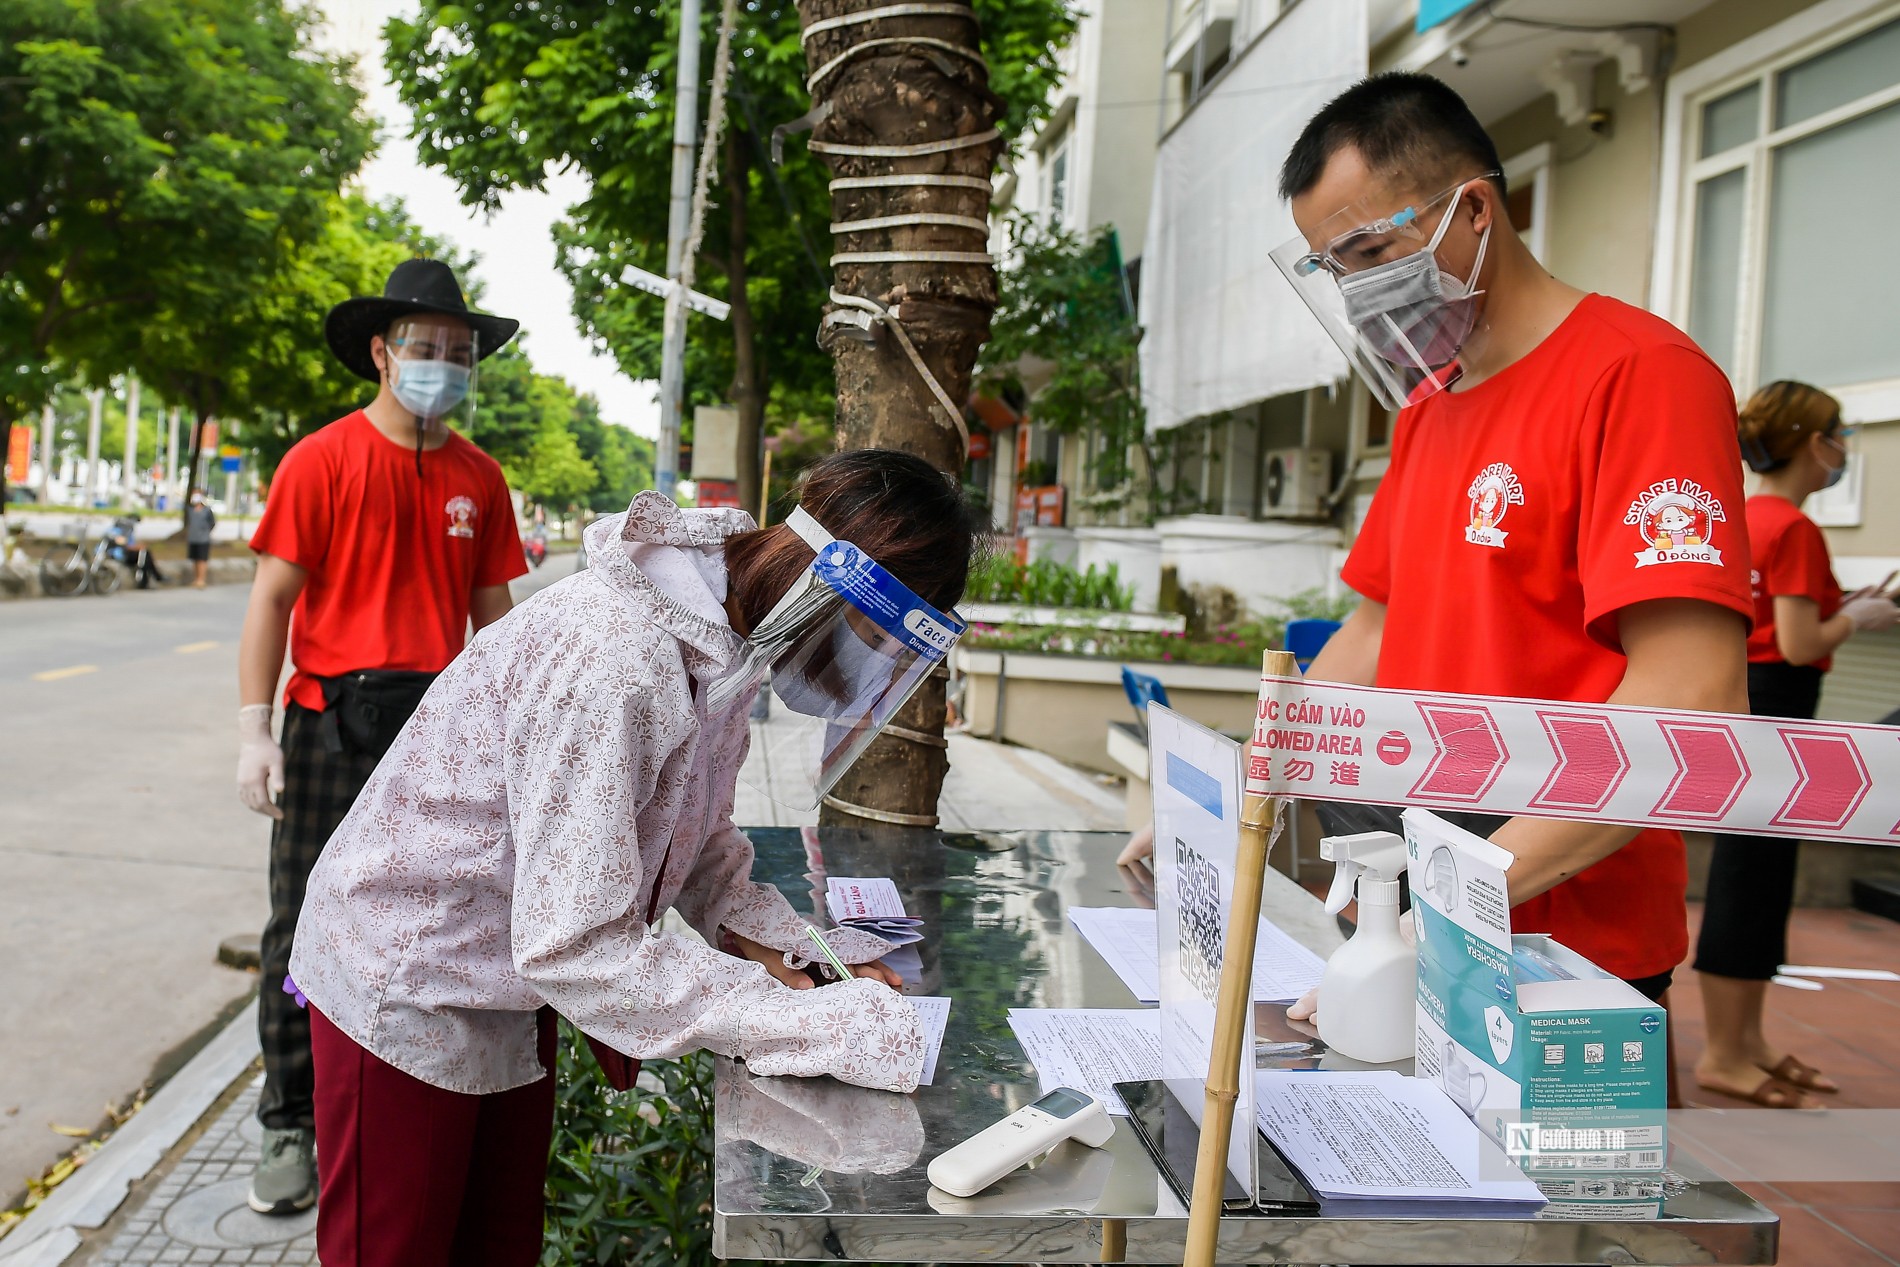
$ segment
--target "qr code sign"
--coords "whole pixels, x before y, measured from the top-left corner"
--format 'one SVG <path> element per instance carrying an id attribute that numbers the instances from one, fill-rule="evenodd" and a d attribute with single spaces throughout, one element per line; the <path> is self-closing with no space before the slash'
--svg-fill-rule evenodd
<path id="1" fill-rule="evenodd" d="M 1633 1063 L 1642 1061 L 1644 1052 L 1644 1044 L 1640 1041 L 1625 1041 L 1622 1045 L 1622 1060 L 1626 1063 Z"/>

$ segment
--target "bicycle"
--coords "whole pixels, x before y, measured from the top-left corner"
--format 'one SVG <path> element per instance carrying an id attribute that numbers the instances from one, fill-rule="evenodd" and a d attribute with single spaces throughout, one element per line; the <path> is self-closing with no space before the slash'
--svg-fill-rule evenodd
<path id="1" fill-rule="evenodd" d="M 107 557 L 111 544 L 109 536 L 103 536 L 88 550 L 83 527 L 76 541 L 58 543 L 48 548 L 40 561 L 39 570 L 42 592 L 48 596 L 65 597 L 77 595 L 89 589 L 102 595 L 114 593 L 123 581 L 123 571 Z"/>

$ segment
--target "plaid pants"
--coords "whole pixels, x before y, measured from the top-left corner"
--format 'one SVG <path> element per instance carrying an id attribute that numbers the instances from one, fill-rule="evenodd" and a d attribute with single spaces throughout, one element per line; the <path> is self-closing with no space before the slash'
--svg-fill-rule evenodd
<path id="1" fill-rule="evenodd" d="M 282 988 L 309 875 L 323 849 L 375 769 L 377 758 L 351 752 L 336 754 L 327 751 L 320 733 L 321 713 L 293 703 L 286 710 L 281 743 L 285 756 L 285 787 L 279 802 L 284 816 L 273 825 L 269 878 L 271 913 L 261 939 L 259 1031 L 266 1077 L 257 1115 L 263 1126 L 274 1129 L 314 1129 L 314 1087 L 308 1014 Z"/>

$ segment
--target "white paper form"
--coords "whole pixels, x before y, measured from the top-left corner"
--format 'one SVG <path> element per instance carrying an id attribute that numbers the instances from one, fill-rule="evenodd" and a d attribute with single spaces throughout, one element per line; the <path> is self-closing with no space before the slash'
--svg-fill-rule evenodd
<path id="1" fill-rule="evenodd" d="M 1010 1009 L 1009 1024 L 1036 1069 L 1043 1094 L 1065 1085 L 1098 1098 L 1111 1115 L 1128 1116 L 1127 1108 L 1112 1086 L 1116 1082 L 1159 1078 L 1161 1068 L 1160 1017 L 1157 1011 L 1125 1009 Z"/>
<path id="2" fill-rule="evenodd" d="M 1255 1078 L 1257 1119 L 1261 1129 L 1322 1199 L 1542 1205 L 1544 1195 L 1436 1084 L 1392 1072 L 1257 1071 Z"/>
<path id="3" fill-rule="evenodd" d="M 926 1055 L 919 1085 L 929 1085 L 933 1082 L 952 1002 L 949 997 L 923 996 L 901 996 L 914 1008 L 926 1042 Z"/>
<path id="4" fill-rule="evenodd" d="M 1141 1003 L 1159 1002 L 1158 911 L 1132 908 L 1069 907 L 1068 916 L 1091 946 L 1100 954 Z M 1292 1002 L 1319 984 L 1326 962 L 1269 921 L 1261 919 L 1256 944 L 1252 997 L 1258 1002 Z"/>

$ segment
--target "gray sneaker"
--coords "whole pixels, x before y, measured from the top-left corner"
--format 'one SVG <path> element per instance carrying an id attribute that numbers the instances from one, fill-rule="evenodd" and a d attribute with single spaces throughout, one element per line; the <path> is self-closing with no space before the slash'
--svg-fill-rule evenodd
<path id="1" fill-rule="evenodd" d="M 249 1207 L 262 1214 L 277 1216 L 289 1215 L 309 1209 L 317 1200 L 318 1184 L 314 1155 L 314 1133 L 306 1129 L 279 1129 L 264 1128 L 259 1162 L 254 1172 L 248 1198 Z"/>

